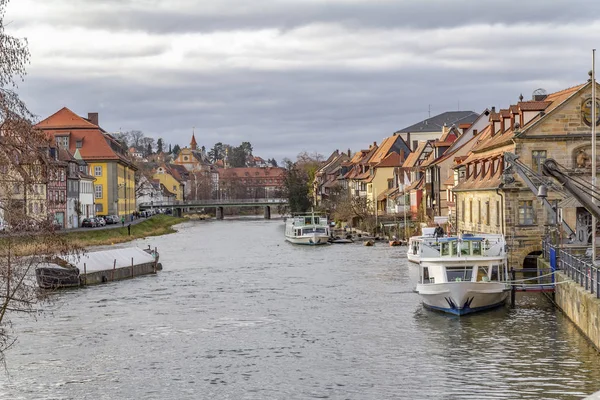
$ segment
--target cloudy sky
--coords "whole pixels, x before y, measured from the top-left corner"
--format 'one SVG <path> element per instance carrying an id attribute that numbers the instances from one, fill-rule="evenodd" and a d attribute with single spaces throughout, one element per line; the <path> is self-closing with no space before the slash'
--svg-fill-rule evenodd
<path id="1" fill-rule="evenodd" d="M 482 0 L 11 0 L 6 13 L 7 33 L 28 39 L 32 56 L 26 80 L 18 89 L 32 111 L 43 119 L 65 105 L 82 116 L 93 110 L 100 113 L 100 122 L 106 131 L 140 130 L 167 143 L 187 145 L 194 126 L 199 144 L 209 148 L 218 141 L 234 145 L 249 140 L 262 158 L 294 158 L 300 151 L 317 152 L 327 155 L 336 148 L 358 150 L 428 116 L 454 109 L 480 111 L 490 106 L 503 107 L 516 102 L 520 92 L 527 98 L 539 86 L 551 92 L 584 82 L 591 67 L 591 48 L 600 47 L 600 2 L 577 0 L 505 0 L 501 2 Z"/>

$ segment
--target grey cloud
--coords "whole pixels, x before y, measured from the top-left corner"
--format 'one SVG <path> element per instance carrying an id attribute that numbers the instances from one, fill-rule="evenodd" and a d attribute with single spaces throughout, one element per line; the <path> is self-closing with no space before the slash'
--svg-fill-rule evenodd
<path id="1" fill-rule="evenodd" d="M 206 32 L 210 31 L 271 28 L 290 29 L 314 23 L 340 23 L 357 29 L 366 28 L 403 28 L 430 29 L 478 24 L 530 24 L 539 23 L 556 24 L 575 23 L 594 20 L 600 9 L 600 4 L 581 0 L 572 1 L 562 0 L 536 0 L 528 1 L 508 0 L 501 3 L 489 0 L 481 1 L 464 0 L 400 1 L 328 2 L 305 2 L 301 0 L 286 2 L 267 1 L 251 3 L 245 0 L 223 0 L 217 3 L 201 2 L 177 9 L 157 7 L 158 4 L 169 5 L 168 0 L 142 3 L 135 1 L 99 2 L 95 0 L 68 0 L 70 5 L 66 14 L 53 14 L 45 15 L 34 22 L 51 24 L 62 27 L 78 26 L 119 30 L 140 30 L 159 33 L 176 32 Z M 66 4 L 66 0 L 53 0 L 50 4 Z M 14 21 L 18 25 L 28 23 L 25 21 Z"/>

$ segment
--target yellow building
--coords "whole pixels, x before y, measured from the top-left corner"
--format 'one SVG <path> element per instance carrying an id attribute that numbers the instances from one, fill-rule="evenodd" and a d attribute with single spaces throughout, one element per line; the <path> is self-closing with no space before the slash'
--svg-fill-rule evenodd
<path id="1" fill-rule="evenodd" d="M 180 165 L 162 163 L 156 170 L 153 175 L 153 179 L 157 180 L 164 186 L 167 191 L 175 196 L 176 200 L 181 201 L 185 200 L 185 186 L 189 178 L 189 174 L 186 168 Z"/>
<path id="2" fill-rule="evenodd" d="M 98 113 L 89 113 L 87 118 L 80 117 L 65 107 L 36 125 L 37 128 L 42 130 L 55 140 L 56 144 L 67 149 L 73 154 L 78 150 L 83 160 L 90 166 L 90 170 L 95 179 L 94 186 L 95 207 L 96 215 L 118 215 L 130 220 L 131 215 L 136 209 L 134 173 L 137 169 L 128 156 L 127 151 L 121 144 L 99 126 L 98 119 Z"/>

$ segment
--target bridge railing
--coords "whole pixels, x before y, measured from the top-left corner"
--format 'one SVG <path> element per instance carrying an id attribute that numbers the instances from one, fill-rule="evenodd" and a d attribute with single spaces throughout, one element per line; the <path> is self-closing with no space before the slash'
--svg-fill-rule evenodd
<path id="1" fill-rule="evenodd" d="M 159 208 L 163 207 L 184 206 L 199 206 L 204 205 L 208 206 L 223 205 L 250 204 L 287 204 L 288 200 L 285 198 L 258 198 L 256 199 L 219 199 L 197 200 L 187 200 L 181 201 L 179 200 L 162 202 L 142 203 L 139 205 L 144 208 L 151 207 L 155 207 Z"/>

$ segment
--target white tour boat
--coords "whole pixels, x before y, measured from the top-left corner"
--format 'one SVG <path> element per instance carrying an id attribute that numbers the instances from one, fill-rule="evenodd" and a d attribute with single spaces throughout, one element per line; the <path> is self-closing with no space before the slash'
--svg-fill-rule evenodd
<path id="1" fill-rule="evenodd" d="M 285 236 L 286 240 L 294 244 L 313 245 L 318 245 L 327 244 L 330 237 L 330 229 L 327 218 L 328 217 L 316 215 L 313 213 L 308 214 L 296 215 L 286 219 Z"/>
<path id="2" fill-rule="evenodd" d="M 500 235 L 483 235 L 479 236 L 465 235 L 457 237 L 438 238 L 432 246 L 428 240 L 420 241 L 420 259 L 418 263 L 411 263 L 409 267 L 411 280 L 416 284 L 415 291 L 422 297 L 423 303 L 426 307 L 458 315 L 463 315 L 500 306 L 506 302 L 510 289 L 504 238 Z"/>

